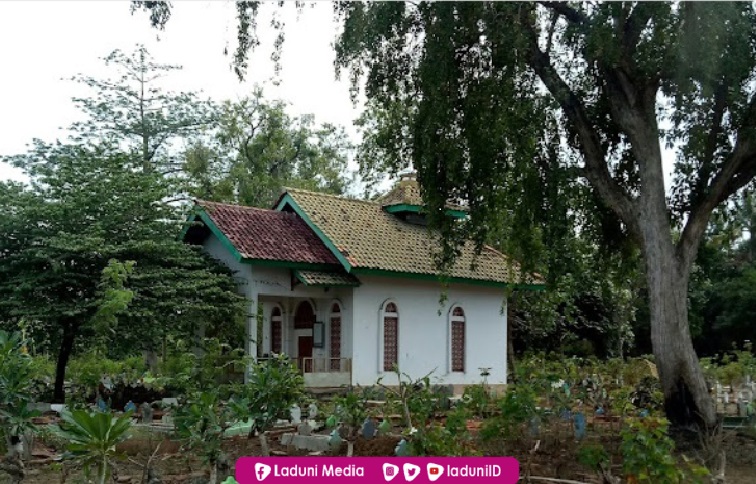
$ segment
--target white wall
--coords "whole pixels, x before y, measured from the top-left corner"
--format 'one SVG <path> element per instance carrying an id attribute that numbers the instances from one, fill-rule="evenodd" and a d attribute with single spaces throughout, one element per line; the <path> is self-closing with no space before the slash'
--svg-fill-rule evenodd
<path id="1" fill-rule="evenodd" d="M 302 300 L 309 300 L 314 307 L 317 321 L 322 321 L 326 324 L 325 348 L 313 348 L 313 357 L 330 356 L 330 309 L 333 302 L 338 301 L 342 307 L 342 357 L 351 357 L 353 336 L 351 327 L 352 313 L 352 287 L 339 287 L 326 289 L 322 287 L 309 287 L 299 283 L 293 289 L 290 269 L 254 266 L 236 261 L 234 257 L 215 236 L 211 234 L 204 243 L 204 248 L 209 254 L 229 267 L 235 274 L 240 290 L 249 300 L 248 334 L 252 340 L 257 339 L 255 319 L 258 301 L 264 307 L 263 332 L 260 336 L 263 340 L 263 353 L 270 352 L 270 311 L 274 304 L 279 304 L 283 311 L 284 338 L 283 343 L 284 352 L 293 357 L 297 357 L 297 332 L 293 328 L 293 316 L 297 306 Z M 254 347 L 251 343 L 247 349 L 252 355 Z"/>
<path id="2" fill-rule="evenodd" d="M 249 307 L 247 321 L 247 333 L 248 339 L 246 347 L 247 354 L 254 354 L 255 346 L 255 341 L 257 337 L 257 327 L 255 319 L 257 299 L 256 288 L 251 284 L 252 278 L 252 271 L 251 266 L 238 262 L 233 255 L 221 243 L 214 235 L 210 235 L 205 241 L 203 245 L 206 252 L 214 258 L 223 263 L 234 272 L 234 278 L 237 282 L 239 291 L 249 302 Z"/>
<path id="3" fill-rule="evenodd" d="M 313 350 L 314 357 L 330 355 L 330 308 L 332 301 L 337 300 L 342 303 L 342 357 L 352 357 L 352 384 L 372 386 L 381 375 L 385 384 L 396 384 L 396 375 L 382 372 L 381 307 L 389 299 L 395 302 L 399 311 L 399 369 L 416 379 L 432 371 L 431 379 L 434 383 L 462 385 L 482 382 L 479 367 L 491 367 L 489 384 L 506 384 L 507 360 L 507 331 L 506 312 L 501 312 L 506 302 L 503 290 L 481 286 L 453 284 L 448 288 L 446 301 L 442 307 L 439 302 L 442 289 L 438 283 L 410 279 L 360 276 L 362 286 L 354 288 L 333 288 L 329 290 L 298 285 L 292 291 L 290 270 L 252 266 L 237 262 L 215 237 L 211 235 L 205 243 L 205 250 L 237 272 L 236 277 L 241 283 L 240 290 L 250 301 L 248 333 L 253 340 L 257 338 L 254 316 L 258 299 L 265 306 L 264 351 L 269 351 L 269 307 L 278 302 L 284 311 L 284 347 L 292 357 L 296 356 L 296 343 L 292 317 L 298 302 L 307 299 L 314 302 L 317 320 L 326 322 L 326 348 Z M 456 305 L 462 306 L 466 317 L 465 373 L 450 372 L 449 310 Z"/>
<path id="4" fill-rule="evenodd" d="M 397 305 L 399 316 L 399 369 L 413 378 L 419 378 L 434 370 L 430 381 L 441 384 L 473 384 L 482 382 L 479 367 L 491 367 L 489 384 L 506 384 L 507 364 L 507 334 L 506 311 L 502 314 L 506 298 L 503 290 L 481 286 L 463 285 L 450 285 L 446 302 L 440 306 L 441 287 L 437 283 L 397 278 L 361 277 L 362 286 L 354 290 L 354 330 L 353 384 L 372 385 L 381 375 L 385 384 L 396 384 L 396 375 L 384 372 L 380 350 L 382 339 L 379 323 L 382 305 L 390 299 Z M 449 309 L 460 304 L 466 316 L 465 355 L 465 373 L 450 373 Z"/>

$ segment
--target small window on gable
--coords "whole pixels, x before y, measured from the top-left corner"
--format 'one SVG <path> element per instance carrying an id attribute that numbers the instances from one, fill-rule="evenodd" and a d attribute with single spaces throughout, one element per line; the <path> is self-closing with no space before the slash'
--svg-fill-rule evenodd
<path id="1" fill-rule="evenodd" d="M 398 364 L 398 332 L 399 316 L 397 308 L 394 303 L 388 303 L 385 307 L 383 318 L 383 371 L 393 371 Z"/>
<path id="2" fill-rule="evenodd" d="M 466 323 L 464 312 L 461 307 L 455 307 L 452 312 L 450 320 L 450 364 L 452 372 L 465 372 L 465 339 L 466 333 L 465 329 Z"/>
<path id="3" fill-rule="evenodd" d="M 271 332 L 271 352 L 279 354 L 282 352 L 282 315 L 279 307 L 273 307 L 271 314 L 271 322 L 270 326 Z"/>

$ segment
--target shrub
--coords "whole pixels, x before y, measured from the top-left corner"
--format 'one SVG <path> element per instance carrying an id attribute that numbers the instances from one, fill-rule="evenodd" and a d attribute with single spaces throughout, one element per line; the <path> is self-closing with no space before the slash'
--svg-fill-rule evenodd
<path id="1" fill-rule="evenodd" d="M 287 418 L 290 408 L 304 397 L 304 379 L 297 369 L 284 354 L 274 358 L 253 364 L 246 384 L 234 388 L 234 397 L 231 404 L 238 418 L 242 420 L 252 422 L 250 437 L 256 432 L 263 432 L 269 429 L 280 418 Z"/>
<path id="2" fill-rule="evenodd" d="M 32 383 L 33 371 L 32 360 L 27 351 L 26 341 L 22 337 L 20 333 L 10 333 L 0 330 L 0 448 L 9 442 L 14 446 L 18 444 L 25 433 L 35 429 L 31 422 L 31 418 L 38 415 L 38 412 L 30 411 L 28 405 L 32 396 Z M 11 458 L 15 455 L 17 449 L 12 449 Z"/>
<path id="3" fill-rule="evenodd" d="M 703 477 L 708 476 L 709 472 L 706 468 L 684 459 L 684 467 L 673 456 L 675 446 L 673 440 L 667 435 L 668 421 L 663 418 L 648 417 L 640 419 L 627 419 L 621 432 L 622 442 L 621 449 L 623 457 L 623 471 L 629 483 L 653 483 L 662 482 L 671 484 L 693 482 L 703 482 Z"/>

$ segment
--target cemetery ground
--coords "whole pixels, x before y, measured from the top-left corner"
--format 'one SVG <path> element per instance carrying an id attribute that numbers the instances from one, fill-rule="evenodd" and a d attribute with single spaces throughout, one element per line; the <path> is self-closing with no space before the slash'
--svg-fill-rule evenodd
<path id="1" fill-rule="evenodd" d="M 635 483 L 640 482 L 753 482 L 756 475 L 756 432 L 753 403 L 756 387 L 751 378 L 756 367 L 749 348 L 702 364 L 722 418 L 722 430 L 710 436 L 692 429 L 671 429 L 664 418 L 656 371 L 651 358 L 600 360 L 532 355 L 519 358 L 505 394 L 493 394 L 484 381 L 455 396 L 431 374 L 417 378 L 397 373 L 391 385 L 380 381 L 370 388 L 339 388 L 318 396 L 305 391 L 300 373 L 285 357 L 254 363 L 247 384 L 241 384 L 227 370 L 243 362 L 225 351 L 208 351 L 201 360 L 185 357 L 184 365 L 172 361 L 155 374 L 144 369 L 139 359 L 115 363 L 103 357 L 71 362 L 65 409 L 44 403 L 50 383 L 37 359 L 20 350 L 13 361 L 6 351 L 0 364 L 8 389 L 9 369 L 33 382 L 10 403 L 6 393 L 1 420 L 3 434 L 0 482 L 48 483 L 52 482 L 193 483 L 227 483 L 240 456 L 288 456 L 499 455 L 516 457 L 520 463 L 521 482 Z"/>

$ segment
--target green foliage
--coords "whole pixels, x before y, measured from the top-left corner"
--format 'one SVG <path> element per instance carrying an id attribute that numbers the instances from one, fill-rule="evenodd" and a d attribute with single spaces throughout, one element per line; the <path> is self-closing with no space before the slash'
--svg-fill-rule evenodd
<path id="1" fill-rule="evenodd" d="M 101 79 L 79 74 L 74 80 L 94 90 L 93 97 L 73 98 L 74 103 L 88 116 L 86 120 L 76 123 L 71 127 L 84 141 L 105 139 L 116 143 L 125 142 L 138 159 L 144 172 L 155 171 L 174 174 L 178 165 L 178 153 L 170 149 L 172 141 L 193 136 L 212 126 L 217 116 L 214 104 L 207 100 L 200 100 L 195 93 L 166 91 L 160 87 L 161 78 L 173 71 L 180 70 L 180 66 L 156 63 L 142 44 L 129 54 L 116 49 L 103 59 L 106 66 L 112 69 L 114 77 Z"/>
<path id="2" fill-rule="evenodd" d="M 341 195 L 345 193 L 350 181 L 345 175 L 347 171 L 347 155 L 351 147 L 344 129 L 328 124 L 317 126 L 312 115 L 293 117 L 287 113 L 285 104 L 279 101 L 267 102 L 259 88 L 251 96 L 234 102 L 228 101 L 222 105 L 214 140 L 196 143 L 187 150 L 184 170 L 191 175 L 189 193 L 203 199 L 264 207 L 270 206 L 278 197 L 284 186 L 327 192 Z"/>
<path id="3" fill-rule="evenodd" d="M 369 409 L 367 402 L 372 399 L 372 392 L 370 388 L 358 388 L 351 388 L 346 394 L 337 397 L 333 399 L 334 410 L 334 414 L 339 422 L 346 426 L 351 437 L 355 437 L 359 428 L 369 416 Z"/>
<path id="4" fill-rule="evenodd" d="M 397 368 L 395 372 L 398 384 L 396 387 L 389 387 L 383 384 L 383 377 L 377 381 L 377 385 L 385 391 L 387 404 L 391 408 L 396 408 L 403 417 L 403 424 L 407 426 L 409 430 L 424 428 L 433 417 L 436 411 L 440 409 L 440 404 L 438 396 L 432 390 L 430 383 L 430 373 L 418 379 L 413 379 L 410 375 L 403 373 Z"/>
<path id="5" fill-rule="evenodd" d="M 472 445 L 473 441 L 466 429 L 461 431 L 433 422 L 428 425 L 419 429 L 411 435 L 411 439 L 409 443 L 411 456 L 471 456 L 480 455 Z"/>
<path id="6" fill-rule="evenodd" d="M 29 410 L 28 405 L 32 398 L 32 378 L 34 374 L 31 357 L 28 355 L 27 344 L 20 333 L 9 333 L 0 329 L 0 445 L 5 445 L 7 437 L 19 437 L 28 431 L 35 430 L 31 422 L 32 417 L 38 416 L 39 412 Z"/>
<path id="7" fill-rule="evenodd" d="M 686 460 L 684 467 L 676 460 L 673 454 L 675 446 L 673 440 L 667 435 L 668 421 L 663 418 L 648 417 L 640 419 L 627 419 L 621 432 L 622 440 L 621 450 L 623 457 L 623 471 L 629 483 L 652 483 L 661 482 L 670 483 L 705 482 L 703 478 L 710 474 L 706 468 Z"/>
<path id="8" fill-rule="evenodd" d="M 462 398 L 462 401 L 465 407 L 475 416 L 486 417 L 490 415 L 494 401 L 490 392 L 483 384 L 479 384 L 475 385 L 470 385 L 465 388 Z"/>
<path id="9" fill-rule="evenodd" d="M 239 327 L 244 316 L 244 299 L 238 295 L 230 271 L 196 248 L 175 239 L 179 229 L 179 212 L 166 201 L 171 187 L 159 174 L 135 171 L 135 159 L 105 145 L 48 145 L 38 141 L 29 153 L 10 158 L 16 165 L 23 167 L 32 180 L 30 187 L 0 184 L 0 209 L 9 215 L 0 221 L 0 229 L 5 235 L 0 243 L 0 320 L 12 325 L 24 320 L 26 333 L 35 340 L 37 349 L 58 349 L 58 370 L 55 389 L 56 399 L 63 399 L 62 370 L 71 354 L 80 348 L 78 337 L 95 338 L 103 331 L 111 337 L 107 348 L 109 356 L 129 356 L 142 349 L 150 349 L 168 335 L 193 333 L 203 324 L 209 337 L 224 327 Z"/>
<path id="10" fill-rule="evenodd" d="M 441 270 L 453 266 L 460 243 L 471 238 L 479 248 L 490 242 L 523 264 L 524 272 L 544 269 L 548 283 L 564 293 L 563 304 L 573 305 L 586 257 L 606 263 L 618 274 L 596 280 L 613 280 L 617 287 L 607 300 L 633 301 L 622 293 L 630 286 L 626 273 L 643 268 L 655 335 L 675 335 L 654 338 L 654 353 L 680 352 L 658 363 L 665 382 L 681 381 L 696 398 L 666 406 L 680 424 L 696 413 L 711 427 L 715 424 L 715 407 L 708 402 L 688 332 L 688 312 L 663 303 L 686 293 L 689 273 L 713 209 L 738 193 L 753 188 L 755 149 L 752 141 L 756 118 L 753 114 L 754 85 L 751 81 L 756 70 L 756 9 L 752 3 L 710 3 L 462 2 L 340 2 L 336 9 L 345 26 L 336 43 L 336 66 L 349 69 L 355 94 L 363 87 L 369 107 L 369 157 L 403 165 L 409 157 L 417 171 L 431 226 L 440 229 L 445 248 L 438 261 Z M 672 193 L 665 188 L 661 143 L 677 151 Z M 468 204 L 470 217 L 458 223 L 443 215 L 449 199 Z M 633 306 L 624 303 L 613 332 L 625 334 Z M 558 314 L 575 312 L 557 305 L 550 308 Z M 667 398 L 674 399 L 670 385 L 666 388 Z M 675 272 L 658 270 L 662 267 L 674 267 Z"/>
<path id="11" fill-rule="evenodd" d="M 75 410 L 70 412 L 63 412 L 56 433 L 62 438 L 68 441 L 67 449 L 72 453 L 73 457 L 83 465 L 86 474 L 88 477 L 93 467 L 96 471 L 96 484 L 103 484 L 108 481 L 112 472 L 113 462 L 119 456 L 114 446 L 128 438 L 128 432 L 131 426 L 131 414 L 116 417 L 109 413 L 95 412 L 91 413 L 85 410 Z"/>
<path id="12" fill-rule="evenodd" d="M 146 375 L 148 370 L 143 358 L 136 356 L 120 360 L 116 360 L 105 357 L 99 351 L 91 350 L 72 358 L 68 366 L 67 375 L 72 384 L 70 397 L 73 401 L 82 403 L 98 392 L 98 387 L 104 377 L 108 377 L 113 384 L 122 383 L 128 385 L 139 383 Z"/>
<path id="13" fill-rule="evenodd" d="M 126 281 L 134 270 L 135 261 L 121 262 L 115 259 L 110 259 L 103 270 L 99 287 L 99 299 L 97 310 L 92 318 L 93 331 L 100 342 L 95 345 L 102 349 L 106 348 L 109 340 L 116 336 L 113 328 L 117 323 L 119 314 L 125 311 L 134 298 L 134 291 L 126 288 Z"/>
<path id="14" fill-rule="evenodd" d="M 580 446 L 577 453 L 577 459 L 579 463 L 594 470 L 599 471 L 610 462 L 610 456 L 603 445 L 595 443 L 587 443 Z"/>
<path id="15" fill-rule="evenodd" d="M 481 433 L 482 438 L 488 440 L 499 439 L 504 437 L 516 439 L 522 436 L 524 431 L 523 425 L 536 415 L 536 393 L 533 387 L 523 384 L 518 384 L 513 388 L 509 387 L 504 396 L 496 402 L 498 409 L 497 414 L 485 421 Z"/>
<path id="16" fill-rule="evenodd" d="M 242 420 L 252 422 L 250 437 L 256 432 L 268 431 L 279 418 L 287 418 L 289 409 L 304 397 L 304 379 L 292 362 L 284 355 L 279 355 L 266 361 L 255 362 L 252 366 L 246 383 L 242 386 L 234 389 L 235 395 L 231 403 L 237 417 Z"/>
<path id="17" fill-rule="evenodd" d="M 233 413 L 232 408 L 223 404 L 220 400 L 217 392 L 209 390 L 193 394 L 184 406 L 180 406 L 176 414 L 176 430 L 179 435 L 187 440 L 187 447 L 200 453 L 205 462 L 214 467 L 223 454 L 221 447 L 222 438 L 229 426 Z"/>

